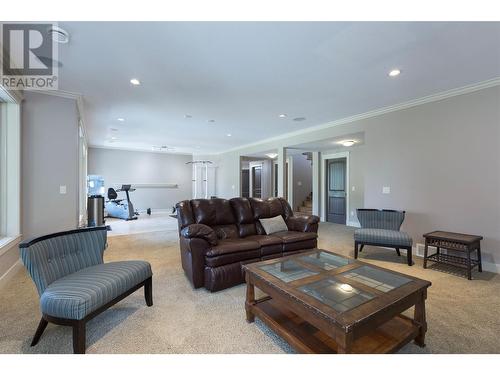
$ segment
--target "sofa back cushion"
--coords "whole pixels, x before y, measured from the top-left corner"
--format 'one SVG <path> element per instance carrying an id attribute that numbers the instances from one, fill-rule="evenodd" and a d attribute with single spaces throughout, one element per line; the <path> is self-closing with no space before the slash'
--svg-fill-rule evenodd
<path id="1" fill-rule="evenodd" d="M 274 217 L 280 215 L 284 216 L 284 211 L 283 206 L 279 198 L 273 198 L 264 199 L 256 198 L 249 198 L 250 204 L 252 208 L 254 216 L 254 221 L 256 226 L 257 234 L 262 235 L 266 234 L 264 229 L 258 220 L 264 218 L 269 218 Z"/>
<path id="2" fill-rule="evenodd" d="M 229 200 L 217 198 L 213 199 L 195 199 L 191 201 L 192 210 L 195 222 L 199 224 L 204 224 L 213 228 L 219 239 L 238 238 L 238 230 L 231 206 Z"/>
<path id="3" fill-rule="evenodd" d="M 232 198 L 230 201 L 238 228 L 239 234 L 240 237 L 244 237 L 257 234 L 255 222 L 253 212 L 251 207 L 250 202 L 247 198 Z"/>

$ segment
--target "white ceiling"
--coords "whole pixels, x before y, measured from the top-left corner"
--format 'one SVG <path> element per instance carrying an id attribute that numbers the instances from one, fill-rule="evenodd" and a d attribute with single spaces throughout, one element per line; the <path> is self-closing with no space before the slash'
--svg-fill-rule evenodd
<path id="1" fill-rule="evenodd" d="M 84 94 L 88 135 L 91 145 L 148 150 L 154 145 L 167 145 L 179 152 L 207 153 L 218 152 L 286 133 L 500 76 L 500 23 L 452 23 L 398 22 L 356 23 L 336 22 L 318 23 L 296 22 L 283 23 L 229 22 L 135 22 L 63 22 L 58 25 L 70 32 L 70 42 L 59 47 L 60 72 L 59 89 Z M 388 71 L 396 67 L 403 71 L 398 78 L 388 78 Z M 130 78 L 138 78 L 143 83 L 136 88 L 129 83 Z M 306 117 L 305 121 L 293 122 L 294 117 Z M 282 113 L 289 115 L 285 120 L 277 117 Z M 114 133 L 118 139 L 111 144 L 110 139 Z M 126 119 L 123 123 L 117 121 L 118 116 Z"/>

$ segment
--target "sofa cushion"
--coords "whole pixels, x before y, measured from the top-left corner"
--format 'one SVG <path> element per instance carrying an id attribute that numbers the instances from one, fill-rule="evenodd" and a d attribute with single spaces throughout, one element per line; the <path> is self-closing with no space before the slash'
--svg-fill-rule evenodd
<path id="1" fill-rule="evenodd" d="M 191 204 L 194 218 L 197 223 L 204 224 L 210 226 L 232 224 L 236 223 L 231 206 L 228 200 L 216 198 L 218 199 L 195 199 L 191 201 Z"/>
<path id="2" fill-rule="evenodd" d="M 252 210 L 249 200 L 246 198 L 231 198 L 230 202 L 238 228 L 240 237 L 245 237 L 250 235 L 254 235 L 257 233 Z"/>
<path id="3" fill-rule="evenodd" d="M 412 246 L 412 239 L 407 233 L 399 231 L 383 229 L 364 228 L 360 228 L 355 230 L 354 235 L 354 240 L 356 241 L 384 245 L 403 246 L 405 247 Z"/>
<path id="4" fill-rule="evenodd" d="M 284 214 L 284 210 L 280 200 L 277 198 L 260 199 L 258 198 L 250 198 L 249 200 L 252 208 L 255 220 L 263 218 L 269 218 Z"/>
<path id="5" fill-rule="evenodd" d="M 264 257 L 273 254 L 282 254 L 282 242 L 281 238 L 270 235 L 253 235 L 245 238 L 245 239 L 259 242 L 261 249 L 261 256 Z"/>
<path id="6" fill-rule="evenodd" d="M 268 235 L 278 232 L 283 231 L 287 231 L 288 229 L 287 225 L 281 215 L 277 215 L 277 216 L 270 218 L 263 218 L 259 219 L 260 224 L 261 224 L 264 229 L 265 233 Z"/>
<path id="7" fill-rule="evenodd" d="M 70 274 L 55 281 L 46 288 L 40 299 L 42 313 L 53 317 L 79 320 L 145 280 L 152 276 L 151 265 L 146 261 L 122 261 L 101 264 L 85 268 L 77 272 Z"/>
<path id="8" fill-rule="evenodd" d="M 260 249 L 260 245 L 259 242 L 245 239 L 228 239 L 219 241 L 217 245 L 213 246 L 205 253 L 207 257 L 211 257 L 229 254 L 232 253 L 237 253 L 252 250 Z"/>
<path id="9" fill-rule="evenodd" d="M 216 256 L 209 257 L 205 257 L 205 265 L 209 267 L 218 267 L 230 264 L 238 263 L 249 259 L 260 258 L 261 254 L 261 249 L 253 249 L 255 250 L 242 251 L 224 254 Z"/>
<path id="10" fill-rule="evenodd" d="M 317 239 L 317 234 L 313 232 L 308 232 L 288 231 L 283 231 L 281 232 L 273 233 L 273 236 L 279 237 L 286 245 L 286 243 L 301 242 L 299 241 L 313 240 Z"/>

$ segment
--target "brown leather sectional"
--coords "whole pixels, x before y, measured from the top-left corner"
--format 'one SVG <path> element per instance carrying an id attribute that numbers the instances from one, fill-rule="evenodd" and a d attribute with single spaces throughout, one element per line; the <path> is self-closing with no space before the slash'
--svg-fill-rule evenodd
<path id="1" fill-rule="evenodd" d="M 284 198 L 270 198 L 265 200 L 253 198 L 234 198 L 229 200 L 217 198 L 218 199 L 198 199 L 182 201 L 176 204 L 179 231 L 182 266 L 194 288 L 204 287 L 212 292 L 224 289 L 244 282 L 242 264 L 276 258 L 317 247 L 317 234 L 319 218 L 315 216 L 294 216 L 290 206 Z M 267 236 L 258 219 L 274 217 L 282 214 L 288 228 L 287 230 Z"/>

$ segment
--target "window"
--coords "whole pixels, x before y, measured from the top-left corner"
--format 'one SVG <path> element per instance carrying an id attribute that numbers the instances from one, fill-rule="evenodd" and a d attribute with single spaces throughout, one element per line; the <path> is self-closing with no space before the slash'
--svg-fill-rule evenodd
<path id="1" fill-rule="evenodd" d="M 20 146 L 21 141 L 20 124 L 20 107 L 18 100 L 0 87 L 0 247 L 11 240 L 20 236 L 20 171 L 21 167 Z"/>

